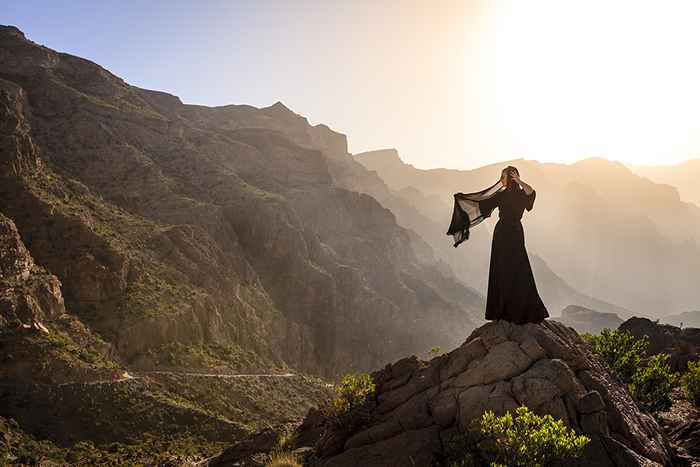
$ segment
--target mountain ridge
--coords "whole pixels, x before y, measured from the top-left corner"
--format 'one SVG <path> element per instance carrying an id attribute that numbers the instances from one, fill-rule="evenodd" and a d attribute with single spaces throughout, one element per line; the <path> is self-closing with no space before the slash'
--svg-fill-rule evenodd
<path id="1" fill-rule="evenodd" d="M 411 186 L 428 196 L 436 196 L 451 204 L 452 193 L 473 191 L 492 185 L 498 178 L 505 163 L 517 165 L 524 179 L 533 185 L 538 193 L 536 209 L 523 219 L 529 251 L 541 257 L 556 274 L 580 293 L 611 303 L 638 314 L 657 317 L 667 310 L 683 311 L 693 308 L 700 298 L 689 278 L 700 273 L 700 209 L 695 205 L 681 201 L 678 191 L 671 186 L 658 184 L 634 173 L 622 164 L 601 159 L 589 159 L 569 165 L 522 160 L 503 162 L 471 170 L 421 170 L 397 161 L 394 151 L 388 150 L 385 155 L 393 164 L 390 171 L 383 167 L 382 151 L 355 155 L 356 160 L 377 173 L 393 191 L 399 192 Z M 477 237 L 485 227 L 479 226 L 466 248 L 479 255 L 481 267 L 464 272 L 463 280 L 476 284 L 485 273 L 483 257 L 488 257 L 488 239 Z M 433 221 L 446 225 L 449 220 L 449 212 L 434 211 Z M 487 229 L 492 221 L 484 223 Z M 619 273 L 623 264 L 625 273 Z"/>
<path id="2" fill-rule="evenodd" d="M 183 104 L 175 95 L 133 87 L 94 63 L 36 45 L 10 28 L 0 29 L 5 113 L 14 123 L 5 127 L 7 169 L 3 174 L 3 211 L 13 218 L 36 259 L 60 277 L 71 310 L 114 344 L 118 353 L 131 364 L 150 365 L 148 355 L 173 341 L 185 344 L 234 343 L 279 363 L 281 356 L 309 371 L 330 374 L 352 368 L 368 368 L 385 360 L 384 351 L 399 355 L 422 342 L 424 347 L 457 345 L 460 335 L 447 322 L 467 331 L 482 300 L 430 258 L 429 249 L 418 258 L 413 248 L 426 248 L 415 235 L 396 225 L 394 215 L 369 196 L 350 191 L 336 183 L 338 168 L 352 167 L 356 181 L 370 175 L 347 155 L 347 138 L 323 125 L 310 126 L 308 120 L 279 103 L 261 109 L 237 105 L 212 108 Z M 404 312 L 412 316 L 408 322 L 444 312 L 447 327 L 431 336 L 418 333 L 418 324 L 397 327 L 389 317 Z M 374 314 L 378 309 L 387 316 L 385 320 L 356 319 L 356 313 Z M 362 336 L 368 346 L 363 354 L 352 354 Z M 384 334 L 398 336 L 387 344 L 376 326 L 386 327 Z M 78 264 L 69 252 L 82 251 Z M 50 248 L 58 242 L 63 250 Z"/>

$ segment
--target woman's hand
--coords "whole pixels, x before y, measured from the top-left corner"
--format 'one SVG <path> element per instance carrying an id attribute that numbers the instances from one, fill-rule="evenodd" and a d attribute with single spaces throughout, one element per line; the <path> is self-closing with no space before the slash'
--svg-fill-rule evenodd
<path id="1" fill-rule="evenodd" d="M 530 185 L 520 179 L 519 175 L 515 174 L 510 175 L 516 183 L 520 186 L 521 186 L 525 193 L 528 195 L 532 194 L 534 190 Z"/>

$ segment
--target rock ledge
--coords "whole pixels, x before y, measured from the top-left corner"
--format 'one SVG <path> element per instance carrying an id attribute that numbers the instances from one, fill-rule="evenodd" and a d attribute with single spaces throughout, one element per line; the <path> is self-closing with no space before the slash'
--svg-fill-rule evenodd
<path id="1" fill-rule="evenodd" d="M 402 359 L 373 374 L 378 390 L 369 423 L 351 432 L 325 432 L 317 446 L 320 466 L 384 466 L 403 465 L 430 466 L 444 458 L 446 443 L 455 435 L 465 431 L 472 421 L 488 409 L 500 414 L 524 404 L 540 414 L 550 414 L 592 438 L 582 458 L 566 465 L 624 466 L 668 465 L 670 461 L 669 448 L 657 423 L 649 416 L 640 412 L 622 385 L 604 366 L 574 330 L 554 321 L 522 325 L 499 321 L 480 326 L 457 350 L 423 363 L 415 357 Z"/>

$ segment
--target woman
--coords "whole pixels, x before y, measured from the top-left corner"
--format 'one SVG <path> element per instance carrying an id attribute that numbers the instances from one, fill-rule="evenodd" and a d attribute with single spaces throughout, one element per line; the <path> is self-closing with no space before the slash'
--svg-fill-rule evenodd
<path id="1" fill-rule="evenodd" d="M 538 323 L 548 317 L 548 313 L 538 293 L 524 243 L 524 235 L 521 220 L 524 210 L 532 211 L 536 193 L 530 185 L 520 179 L 518 169 L 509 165 L 502 172 L 500 182 L 481 192 L 468 194 L 456 193 L 452 223 L 447 234 L 454 235 L 456 247 L 469 236 L 469 229 L 488 217 L 495 208 L 499 207 L 499 220 L 496 225 L 493 236 L 489 276 L 486 315 L 486 320 L 496 320 L 501 319 L 520 324 L 530 322 Z"/>

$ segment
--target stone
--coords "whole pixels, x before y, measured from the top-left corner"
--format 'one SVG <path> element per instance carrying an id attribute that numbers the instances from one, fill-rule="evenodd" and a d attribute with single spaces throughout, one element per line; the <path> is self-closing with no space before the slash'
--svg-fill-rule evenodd
<path id="1" fill-rule="evenodd" d="M 441 450 L 440 433 L 437 425 L 419 430 L 407 431 L 393 437 L 368 446 L 357 448 L 348 449 L 337 455 L 321 461 L 319 465 L 326 467 L 346 467 L 369 466 L 386 467 L 405 466 L 428 467 L 433 466 Z"/>
<path id="2" fill-rule="evenodd" d="M 508 379 L 524 371 L 533 361 L 533 360 L 524 353 L 516 342 L 510 341 L 505 341 L 491 347 L 488 352 L 482 359 L 472 362 L 468 369 L 458 376 L 454 382 L 454 386 L 466 388 L 477 385 L 482 385 L 505 379 Z"/>
<path id="3" fill-rule="evenodd" d="M 537 342 L 534 338 L 527 338 L 524 342 L 520 344 L 521 348 L 526 355 L 533 360 L 536 361 L 542 358 L 546 355 L 544 350 Z"/>
<path id="4" fill-rule="evenodd" d="M 458 397 L 459 411 L 459 426 L 464 430 L 469 429 L 474 421 L 478 419 L 485 411 L 490 410 L 498 415 L 502 415 L 507 411 L 517 408 L 519 405 L 510 392 L 510 384 L 506 382 L 502 381 L 495 384 L 482 386 L 477 386 L 471 387 L 461 392 Z"/>
<path id="5" fill-rule="evenodd" d="M 597 412 L 582 414 L 580 418 L 580 424 L 584 433 L 589 434 L 603 434 L 607 435 L 608 433 L 607 417 L 605 412 L 600 411 Z"/>
<path id="6" fill-rule="evenodd" d="M 332 456 L 321 456 L 321 465 L 346 465 L 381 466 L 410 465 L 413 454 L 421 453 L 417 465 L 426 465 L 449 454 L 450 440 L 464 435 L 475 428 L 474 423 L 489 409 L 499 415 L 525 404 L 538 414 L 548 414 L 592 438 L 581 458 L 556 465 L 577 466 L 652 466 L 669 465 L 671 460 L 670 449 L 658 424 L 650 417 L 640 412 L 621 383 L 608 372 L 602 363 L 576 333 L 559 323 L 546 321 L 540 324 L 515 325 L 503 322 L 492 322 L 474 331 L 462 346 L 443 357 L 426 363 L 440 374 L 440 378 L 422 367 L 421 391 L 417 393 L 414 378 L 406 383 L 413 394 L 389 411 L 374 410 L 369 427 L 362 429 L 347 442 L 343 452 Z M 485 349 L 485 353 L 472 359 L 464 370 L 452 377 L 446 377 L 470 360 L 463 355 L 466 348 Z M 401 388 L 378 394 L 379 401 L 399 399 L 396 394 Z M 398 447 L 398 440 L 405 442 L 406 448 Z M 425 439 L 415 435 L 420 432 L 426 434 Z"/>
<path id="7" fill-rule="evenodd" d="M 446 427 L 452 425 L 458 412 L 457 393 L 457 389 L 451 388 L 441 392 L 431 399 L 429 403 L 430 411 L 436 423 L 441 426 Z"/>
<path id="8" fill-rule="evenodd" d="M 605 404 L 602 399 L 599 392 L 594 390 L 586 393 L 578 400 L 578 408 L 581 413 L 586 414 L 604 410 L 605 408 Z"/>
<path id="9" fill-rule="evenodd" d="M 455 376 L 464 371 L 471 362 L 482 357 L 486 354 L 487 350 L 481 338 L 477 338 L 467 342 L 454 351 L 450 353 L 447 363 L 441 370 L 441 375 L 440 379 L 444 381 Z"/>

